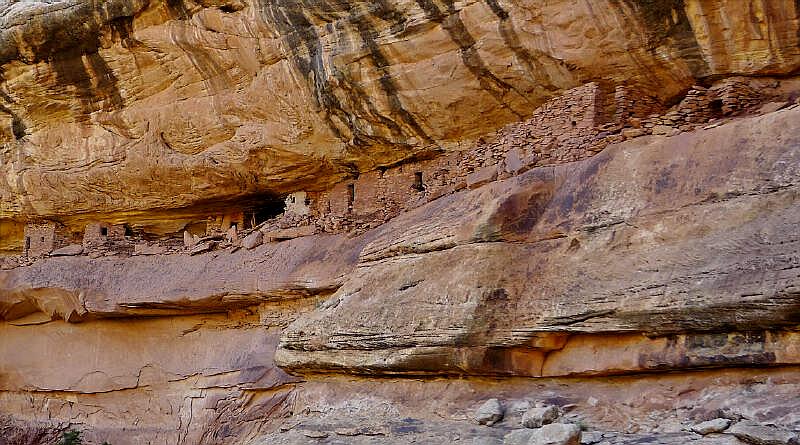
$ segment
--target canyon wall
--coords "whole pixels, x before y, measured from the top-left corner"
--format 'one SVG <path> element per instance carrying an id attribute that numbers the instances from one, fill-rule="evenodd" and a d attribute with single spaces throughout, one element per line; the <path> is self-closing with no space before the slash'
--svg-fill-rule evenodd
<path id="1" fill-rule="evenodd" d="M 0 253 L 25 259 L 0 269 L 0 445 L 57 443 L 63 431 L 79 430 L 90 444 L 302 444 L 509 443 L 523 412 L 537 402 L 559 407 L 565 421 L 582 425 L 585 444 L 795 444 L 800 430 L 800 258 L 800 3 L 787 0 L 566 0 L 478 1 L 382 0 L 376 2 L 215 0 L 68 1 L 0 3 Z M 312 210 L 339 205 L 347 218 L 364 208 L 384 216 L 361 224 L 278 236 L 254 226 L 247 232 L 193 238 L 192 229 L 207 217 L 300 193 Z M 86 251 L 87 243 L 27 258 L 32 226 L 80 234 L 90 222 L 100 245 L 109 233 L 124 241 L 131 231 L 177 248 Z M 715 418 L 772 429 L 772 443 L 744 433 L 699 435 L 686 426 Z M 491 397 L 502 400 L 506 418 L 494 426 L 479 425 L 472 417 L 476 408 Z M 658 114 L 636 117 L 603 98 L 629 99 Z M 436 188 L 429 178 L 451 159 L 458 173 Z M 718 85 L 732 79 L 751 88 L 741 102 Z M 375 186 L 394 188 L 409 204 L 387 203 Z M 575 121 L 553 103 L 589 116 Z"/>

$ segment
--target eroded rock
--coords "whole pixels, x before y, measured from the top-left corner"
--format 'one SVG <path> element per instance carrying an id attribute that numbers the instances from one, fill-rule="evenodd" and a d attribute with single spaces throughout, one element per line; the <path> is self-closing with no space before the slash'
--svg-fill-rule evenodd
<path id="1" fill-rule="evenodd" d="M 781 428 L 773 426 L 760 424 L 752 421 L 744 421 L 738 422 L 729 428 L 726 432 L 733 435 L 746 442 L 756 445 L 798 445 L 798 435 L 791 431 Z"/>
<path id="2" fill-rule="evenodd" d="M 713 433 L 718 433 L 726 430 L 731 424 L 731 420 L 723 418 L 718 418 L 699 423 L 694 425 L 690 427 L 691 431 L 695 432 L 702 435 L 705 435 Z"/>
<path id="3" fill-rule="evenodd" d="M 551 423 L 540 428 L 532 429 L 515 430 L 508 434 L 504 438 L 504 445 L 580 445 L 581 428 L 573 424 Z"/>
<path id="4" fill-rule="evenodd" d="M 547 424 L 555 422 L 560 417 L 560 409 L 556 406 L 536 406 L 526 411 L 523 416 L 521 422 L 523 427 L 528 428 L 539 428 Z"/>
<path id="5" fill-rule="evenodd" d="M 490 426 L 502 420 L 505 413 L 504 407 L 498 399 L 493 398 L 486 401 L 474 412 L 473 417 L 478 424 Z"/>

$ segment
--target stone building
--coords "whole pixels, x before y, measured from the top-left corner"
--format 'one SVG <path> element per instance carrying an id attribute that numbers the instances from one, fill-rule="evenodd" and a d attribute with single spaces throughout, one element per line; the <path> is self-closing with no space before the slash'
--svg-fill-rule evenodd
<path id="1" fill-rule="evenodd" d="M 39 258 L 47 255 L 54 250 L 65 246 L 69 244 L 69 238 L 63 234 L 63 226 L 59 223 L 52 221 L 43 221 L 41 222 L 31 222 L 25 225 L 24 232 L 24 238 L 23 255 L 29 258 Z"/>
<path id="2" fill-rule="evenodd" d="M 108 223 L 95 221 L 86 225 L 83 240 L 83 245 L 85 250 L 89 250 L 104 247 L 125 241 L 126 230 L 124 225 L 113 225 Z"/>
<path id="3" fill-rule="evenodd" d="M 206 227 L 206 235 L 219 235 L 228 233 L 232 229 L 239 230 L 244 227 L 245 216 L 243 211 L 232 211 L 228 213 L 210 216 L 207 218 Z"/>

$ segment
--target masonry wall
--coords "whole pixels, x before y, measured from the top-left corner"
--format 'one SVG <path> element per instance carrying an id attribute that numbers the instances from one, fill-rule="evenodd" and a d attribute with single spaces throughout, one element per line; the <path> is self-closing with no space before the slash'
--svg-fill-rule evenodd
<path id="1" fill-rule="evenodd" d="M 113 225 L 102 222 L 90 222 L 85 228 L 83 242 L 84 249 L 89 250 L 105 246 L 110 243 L 125 242 L 125 227 L 122 225 Z"/>
<path id="2" fill-rule="evenodd" d="M 725 79 L 710 89 L 696 87 L 690 91 L 682 102 L 667 112 L 664 105 L 641 90 L 623 85 L 612 88 L 590 83 L 573 89 L 541 106 L 529 119 L 509 125 L 495 133 L 479 140 L 472 149 L 444 154 L 436 159 L 405 164 L 400 166 L 366 173 L 355 179 L 340 183 L 328 191 L 309 193 L 311 223 L 326 232 L 367 229 L 379 225 L 400 213 L 452 192 L 516 174 L 536 166 L 551 165 L 577 161 L 594 155 L 609 144 L 648 134 L 673 134 L 702 125 L 717 117 L 747 109 L 760 102 L 759 94 L 749 84 L 748 79 Z"/>
<path id="3" fill-rule="evenodd" d="M 26 224 L 24 231 L 24 256 L 31 258 L 37 258 L 47 255 L 54 250 L 67 245 L 70 241 L 67 236 L 63 233 L 63 228 L 59 223 L 49 221 L 45 222 L 30 223 Z"/>

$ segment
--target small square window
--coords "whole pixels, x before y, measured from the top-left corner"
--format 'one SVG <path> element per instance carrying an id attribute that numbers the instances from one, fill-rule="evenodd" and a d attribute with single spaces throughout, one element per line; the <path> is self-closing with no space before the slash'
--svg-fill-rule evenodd
<path id="1" fill-rule="evenodd" d="M 102 227 L 100 230 L 101 236 L 108 236 L 108 228 L 106 227 Z"/>

